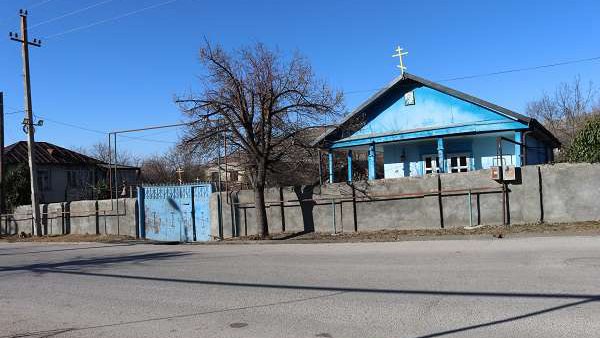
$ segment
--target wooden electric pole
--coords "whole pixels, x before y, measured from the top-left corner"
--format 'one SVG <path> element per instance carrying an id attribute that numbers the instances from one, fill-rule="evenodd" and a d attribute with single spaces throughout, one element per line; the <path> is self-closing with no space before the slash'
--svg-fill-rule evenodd
<path id="1" fill-rule="evenodd" d="M 5 214 L 5 198 L 4 177 L 5 173 L 4 152 L 4 113 L 3 96 L 3 92 L 0 92 L 0 214 Z M 0 223 L 2 220 L 0 217 Z"/>
<path id="2" fill-rule="evenodd" d="M 9 33 L 11 40 L 21 42 L 22 48 L 24 86 L 24 94 L 25 110 L 26 116 L 23 122 L 24 130 L 27 134 L 28 138 L 28 157 L 30 173 L 32 214 L 34 229 L 34 234 L 38 236 L 42 236 L 40 217 L 39 201 L 37 191 L 37 174 L 34 155 L 35 143 L 34 137 L 35 127 L 32 109 L 31 91 L 30 82 L 29 55 L 29 46 L 41 47 L 41 41 L 36 39 L 28 41 L 27 18 L 27 10 L 20 10 L 19 14 L 21 19 L 21 37 L 16 33 Z"/>

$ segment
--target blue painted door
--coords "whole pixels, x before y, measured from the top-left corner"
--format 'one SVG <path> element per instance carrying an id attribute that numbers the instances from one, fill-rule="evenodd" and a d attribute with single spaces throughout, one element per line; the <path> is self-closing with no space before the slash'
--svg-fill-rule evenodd
<path id="1" fill-rule="evenodd" d="M 212 192 L 212 185 L 201 185 L 192 187 L 194 206 L 194 223 L 196 234 L 196 241 L 207 241 L 211 239 L 210 234 L 211 231 L 210 226 L 210 195 Z"/>
<path id="2" fill-rule="evenodd" d="M 210 213 L 209 202 L 212 189 L 210 184 L 196 185 L 156 186 L 143 187 L 140 196 L 140 206 L 144 210 L 140 221 L 145 233 L 145 238 L 160 241 L 170 241 L 185 242 L 210 240 Z"/>

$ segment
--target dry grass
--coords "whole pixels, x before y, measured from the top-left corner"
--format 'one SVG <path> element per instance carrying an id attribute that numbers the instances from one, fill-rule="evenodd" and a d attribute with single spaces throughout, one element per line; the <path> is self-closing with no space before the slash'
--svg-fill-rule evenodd
<path id="1" fill-rule="evenodd" d="M 482 237 L 494 237 L 498 238 L 534 235 L 600 235 L 600 221 L 593 222 L 564 223 L 556 224 L 534 224 L 503 226 L 487 226 L 475 229 L 469 230 L 460 227 L 443 229 L 397 230 L 364 231 L 356 233 L 348 232 L 335 234 L 327 233 L 312 233 L 296 234 L 292 233 L 274 234 L 266 240 L 262 240 L 256 235 L 226 239 L 219 243 L 238 243 L 251 241 L 279 243 L 284 242 L 305 242 L 309 241 L 324 242 L 379 242 L 417 239 L 454 238 L 467 238 L 471 236 Z M 133 241 L 135 238 L 128 236 L 104 235 L 79 235 L 71 234 L 67 235 L 46 236 L 38 237 L 0 236 L 0 241 L 11 242 L 92 242 L 109 243 Z"/>
<path id="2" fill-rule="evenodd" d="M 0 237 L 0 241 L 13 242 L 92 242 L 109 243 L 122 242 L 126 241 L 135 240 L 135 238 L 128 236 L 106 235 L 91 235 L 87 234 L 83 235 L 77 234 L 70 234 L 68 235 L 61 235 L 47 236 L 35 237 L 37 236 L 22 237 L 15 235 L 10 236 Z"/>
<path id="3" fill-rule="evenodd" d="M 498 238 L 502 238 L 507 236 L 516 237 L 523 235 L 600 235 L 600 222 L 580 222 L 576 223 L 544 224 L 534 224 L 503 226 L 486 226 L 470 230 L 465 229 L 461 227 L 441 229 L 399 230 L 388 230 L 338 233 L 339 234 L 323 233 L 287 234 L 275 234 L 269 237 L 268 240 L 279 241 L 328 241 L 335 242 L 339 241 L 343 242 L 380 241 L 393 241 L 406 239 L 448 237 L 456 238 L 473 236 L 482 237 L 488 236 Z M 257 235 L 229 239 L 224 242 L 249 241 L 261 240 Z"/>

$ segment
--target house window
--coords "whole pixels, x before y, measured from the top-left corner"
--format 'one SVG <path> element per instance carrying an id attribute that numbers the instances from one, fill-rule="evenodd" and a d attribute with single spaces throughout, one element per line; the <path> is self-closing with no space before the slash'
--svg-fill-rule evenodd
<path id="1" fill-rule="evenodd" d="M 89 184 L 90 182 L 90 173 L 89 171 L 81 170 L 68 170 L 67 173 L 67 183 L 68 187 L 72 188 L 83 187 Z"/>
<path id="2" fill-rule="evenodd" d="M 438 172 L 438 168 L 437 164 L 439 161 L 439 159 L 437 155 L 424 155 L 423 158 L 423 168 L 424 174 L 429 174 L 436 173 Z"/>
<path id="3" fill-rule="evenodd" d="M 47 191 L 51 190 L 50 172 L 46 169 L 42 169 L 44 170 L 38 170 L 37 172 L 37 176 L 38 188 L 42 191 Z"/>
<path id="4" fill-rule="evenodd" d="M 216 182 L 219 181 L 219 172 L 211 172 L 211 180 L 212 182 Z"/>
<path id="5" fill-rule="evenodd" d="M 470 159 L 468 154 L 454 154 L 448 156 L 449 160 L 449 172 L 453 173 L 464 172 L 468 172 L 469 170 L 469 165 Z"/>

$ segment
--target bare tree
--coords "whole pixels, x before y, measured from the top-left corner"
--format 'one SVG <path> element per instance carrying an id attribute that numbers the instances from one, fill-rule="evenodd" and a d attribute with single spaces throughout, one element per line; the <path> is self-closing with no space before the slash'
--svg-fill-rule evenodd
<path id="1" fill-rule="evenodd" d="M 219 46 L 212 46 L 207 40 L 200 51 L 200 60 L 206 71 L 202 79 L 203 90 L 197 95 L 189 95 L 178 100 L 184 113 L 196 121 L 189 129 L 183 143 L 209 153 L 224 144 L 224 151 L 239 153 L 244 160 L 244 166 L 254 190 L 256 217 L 259 236 L 266 237 L 269 233 L 266 213 L 264 191 L 269 171 L 286 155 L 286 151 L 294 144 L 300 133 L 317 125 L 327 124 L 339 112 L 342 105 L 342 94 L 331 90 L 326 83 L 316 78 L 308 61 L 296 52 L 289 59 L 259 43 L 229 53 Z"/>
<path id="2" fill-rule="evenodd" d="M 561 142 L 566 149 L 569 146 L 575 136 L 590 116 L 599 111 L 597 92 L 591 82 L 586 86 L 582 85 L 580 77 L 576 77 L 571 83 L 561 83 L 552 95 L 545 93 L 540 99 L 530 102 L 527 106 L 527 113 L 531 116 L 541 121 Z"/>
<path id="3" fill-rule="evenodd" d="M 205 169 L 196 153 L 184 151 L 179 147 L 174 147 L 164 154 L 151 156 L 143 161 L 141 166 L 142 180 L 147 183 L 173 183 L 178 182 L 179 178 L 178 169 L 182 169 L 181 176 L 182 182 L 192 182 L 198 180 L 206 181 L 206 174 Z"/>
<path id="4" fill-rule="evenodd" d="M 108 144 L 103 142 L 98 142 L 88 147 L 81 147 L 77 149 L 78 152 L 96 159 L 105 163 L 114 163 L 114 154 L 108 146 Z M 117 150 L 117 163 L 120 165 L 139 166 L 141 162 L 141 158 L 130 152 L 126 150 Z"/>

